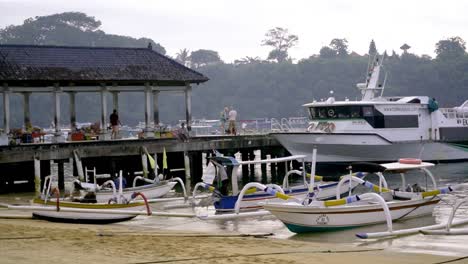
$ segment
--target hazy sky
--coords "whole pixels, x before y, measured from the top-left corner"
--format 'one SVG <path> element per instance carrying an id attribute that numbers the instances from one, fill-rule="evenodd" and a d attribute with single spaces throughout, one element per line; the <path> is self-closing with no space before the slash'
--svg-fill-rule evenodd
<path id="1" fill-rule="evenodd" d="M 268 30 L 277 26 L 287 28 L 290 32 L 299 36 L 299 44 L 290 51 L 290 55 L 296 59 L 305 58 L 318 53 L 321 47 L 329 44 L 332 38 L 346 38 L 349 43 L 349 49 L 363 55 L 368 51 L 369 43 L 373 38 L 380 53 L 384 50 L 402 52 L 399 48 L 405 42 L 411 46 L 410 52 L 434 56 L 435 42 L 457 35 L 468 41 L 468 1 L 456 0 L 394 0 L 390 1 L 368 0 L 292 0 L 288 1 L 266 0 L 95 0 L 0 0 L 0 29 L 12 24 L 19 25 L 26 18 L 70 11 L 80 11 L 94 17 L 102 22 L 102 29 L 107 33 L 138 37 L 150 37 L 165 47 L 169 55 L 173 56 L 181 49 L 186 48 L 190 50 L 207 49 L 218 51 L 222 59 L 227 62 L 247 56 L 266 58 L 270 48 L 261 46 L 261 42 Z"/>

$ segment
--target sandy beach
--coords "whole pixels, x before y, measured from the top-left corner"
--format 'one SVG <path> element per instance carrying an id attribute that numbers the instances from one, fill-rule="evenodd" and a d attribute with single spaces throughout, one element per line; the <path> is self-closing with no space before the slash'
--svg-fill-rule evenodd
<path id="1" fill-rule="evenodd" d="M 32 263 L 110 263 L 114 264 L 125 263 L 267 263 L 380 263 L 447 263 L 468 263 L 468 259 L 455 260 L 458 258 L 423 254 L 409 254 L 386 250 L 382 248 L 372 248 L 349 246 L 327 243 L 305 242 L 264 237 L 246 236 L 234 233 L 192 233 L 172 231 L 150 230 L 136 226 L 110 225 L 85 225 L 52 223 L 44 221 L 31 219 L 0 219 L 0 247 L 1 251 L 0 262 L 5 264 Z"/>

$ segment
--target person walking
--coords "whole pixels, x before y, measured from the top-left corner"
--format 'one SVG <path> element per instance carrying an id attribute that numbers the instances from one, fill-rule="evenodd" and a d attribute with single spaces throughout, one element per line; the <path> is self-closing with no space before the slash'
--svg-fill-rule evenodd
<path id="1" fill-rule="evenodd" d="M 229 133 L 232 135 L 236 135 L 236 124 L 237 112 L 231 105 L 231 110 L 230 110 L 228 115 L 229 123 Z"/>
<path id="2" fill-rule="evenodd" d="M 121 125 L 118 114 L 116 109 L 114 109 L 112 114 L 110 116 L 110 122 L 112 131 L 111 134 L 111 139 L 117 139 L 119 130 L 119 125 Z"/>

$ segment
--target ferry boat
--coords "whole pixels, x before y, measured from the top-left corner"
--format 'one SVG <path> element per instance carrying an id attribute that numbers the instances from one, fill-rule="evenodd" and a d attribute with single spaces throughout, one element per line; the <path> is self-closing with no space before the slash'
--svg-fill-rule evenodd
<path id="1" fill-rule="evenodd" d="M 324 101 L 316 101 L 302 105 L 308 109 L 310 121 L 307 130 L 303 132 L 288 132 L 270 133 L 293 155 L 307 155 L 311 158 L 311 150 L 315 147 L 318 151 L 317 163 L 345 163 L 361 161 L 390 162 L 402 157 L 418 158 L 429 161 L 459 161 L 468 160 L 468 99 L 460 107 L 446 108 L 439 108 L 435 99 L 425 96 L 383 97 L 386 75 L 383 84 L 379 84 L 379 76 L 382 69 L 382 60 L 376 57 L 368 70 L 368 77 L 365 83 L 357 84 L 357 88 L 361 91 L 362 99 L 353 101 L 349 100 L 335 101 L 333 96 Z"/>

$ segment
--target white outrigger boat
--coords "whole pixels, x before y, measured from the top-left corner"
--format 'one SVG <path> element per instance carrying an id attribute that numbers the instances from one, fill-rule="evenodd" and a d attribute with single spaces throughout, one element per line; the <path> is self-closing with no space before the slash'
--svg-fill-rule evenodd
<path id="1" fill-rule="evenodd" d="M 31 205 L 20 205 L 0 204 L 0 205 L 13 210 L 26 210 L 31 211 L 34 218 L 42 219 L 55 222 L 75 223 L 86 224 L 105 224 L 119 222 L 129 220 L 139 215 L 144 215 L 184 217 L 193 217 L 193 214 L 171 213 L 161 212 L 153 213 L 144 194 L 135 192 L 128 199 L 122 195 L 122 188 L 119 189 L 119 194 L 116 199 L 105 203 L 97 203 L 95 195 L 89 195 L 81 199 L 74 199 L 73 197 L 65 198 L 60 198 L 60 194 L 57 188 L 52 188 L 51 176 L 46 176 L 44 187 L 40 198 L 36 198 L 31 201 Z M 135 197 L 142 197 L 143 201 L 135 201 Z M 55 193 L 56 197 L 51 198 L 50 195 Z M 120 183 L 122 183 L 122 177 L 120 177 Z"/>
<path id="2" fill-rule="evenodd" d="M 133 194 L 136 192 L 143 194 L 147 198 L 149 202 L 154 202 L 158 199 L 168 194 L 175 186 L 178 182 L 180 184 L 182 189 L 185 201 L 187 199 L 187 195 L 185 186 L 183 180 L 177 177 L 165 180 L 160 179 L 157 172 L 157 165 L 155 159 L 148 154 L 147 150 L 143 147 L 142 159 L 143 169 L 142 176 L 136 176 L 133 181 L 132 187 L 124 187 L 120 195 L 122 195 L 128 199 Z M 85 168 L 83 177 L 84 182 L 77 179 L 74 182 L 76 188 L 79 188 L 87 192 L 91 192 L 95 193 L 97 202 L 107 202 L 111 200 L 115 200 L 117 196 L 116 189 L 116 182 L 112 180 L 108 180 L 101 185 L 97 185 L 97 179 L 96 169 L 90 170 Z M 81 160 L 75 152 L 75 160 L 77 161 L 78 167 L 81 167 Z M 154 170 L 154 178 L 150 179 L 148 178 L 149 170 Z M 146 183 L 143 185 L 137 186 L 138 181 Z M 93 183 L 88 183 L 91 179 L 90 172 L 93 178 Z M 150 164 L 150 168 L 147 167 L 147 160 Z M 122 170 L 118 173 L 122 178 Z M 77 171 L 82 171 L 82 168 Z"/>
<path id="3" fill-rule="evenodd" d="M 351 175 L 342 179 L 337 185 L 340 186 L 347 180 L 355 181 L 380 193 L 367 193 L 349 196 L 340 200 L 338 192 L 336 200 L 322 201 L 314 200 L 309 203 L 301 203 L 296 201 L 279 203 L 277 202 L 268 202 L 263 205 L 264 209 L 269 211 L 285 224 L 290 231 L 297 233 L 330 231 L 369 225 L 388 222 L 387 224 L 391 230 L 392 221 L 431 214 L 434 208 L 441 199 L 436 195 L 452 192 L 456 187 L 451 186 L 439 188 L 438 189 L 433 175 L 427 168 L 435 165 L 433 163 L 421 162 L 418 164 L 409 164 L 398 162 L 385 164 L 381 164 L 382 168 L 380 172 L 376 173 L 379 176 L 381 184 L 377 186 L 369 182 Z M 385 179 L 382 172 L 400 172 L 403 182 L 405 181 L 404 171 L 419 169 L 431 178 L 433 190 L 429 191 L 417 192 L 416 190 L 410 191 L 391 190 L 387 188 Z M 408 160 L 412 163 L 419 163 L 412 160 Z"/>
<path id="4" fill-rule="evenodd" d="M 183 181 L 179 178 L 173 178 L 169 180 L 152 180 L 139 176 L 134 178 L 133 187 L 124 188 L 122 191 L 122 195 L 128 199 L 133 193 L 138 192 L 143 194 L 150 202 L 157 198 L 163 197 L 169 193 L 174 187 L 178 183 L 180 183 L 182 187 L 184 193 L 184 197 L 187 197 Z M 115 182 L 111 180 L 106 181 L 102 185 L 98 185 L 94 183 L 87 183 L 76 180 L 75 181 L 76 184 L 87 192 L 95 192 L 97 202 L 107 202 L 117 197 Z M 144 181 L 148 184 L 140 186 L 136 186 L 136 183 L 139 179 Z"/>
<path id="5" fill-rule="evenodd" d="M 261 209 L 264 201 L 279 201 L 283 199 L 291 199 L 302 200 L 308 196 L 310 186 L 306 178 L 311 176 L 304 171 L 294 170 L 287 172 L 283 180 L 282 186 L 274 184 L 261 184 L 257 182 L 252 182 L 248 183 L 239 191 L 239 181 L 237 173 L 239 166 L 245 165 L 288 162 L 295 160 L 300 161 L 305 169 L 305 155 L 296 155 L 292 156 L 270 159 L 247 161 L 238 161 L 232 157 L 212 157 L 211 162 L 215 165 L 216 171 L 216 181 L 223 186 L 216 188 L 217 184 L 212 184 L 201 182 L 196 184 L 193 191 L 194 199 L 198 190 L 203 189 L 213 192 L 213 204 L 217 213 L 223 213 L 211 216 L 204 215 L 199 217 L 202 219 L 226 219 L 265 215 L 270 213 L 264 211 L 255 211 Z M 314 188 L 322 190 L 318 194 L 316 198 L 322 200 L 333 198 L 337 195 L 347 195 L 350 189 L 354 189 L 359 183 L 355 181 L 352 182 L 344 181 L 350 184 L 338 186 L 338 182 L 343 176 L 334 177 L 314 176 Z M 290 175 L 298 175 L 302 177 L 299 184 L 289 185 Z M 365 177 L 366 173 L 359 172 L 352 174 L 359 179 Z M 232 167 L 230 176 L 226 171 L 227 165 Z M 240 211 L 243 215 L 238 215 Z"/>
<path id="6" fill-rule="evenodd" d="M 323 101 L 315 101 L 302 105 L 308 109 L 310 120 L 308 130 L 301 132 L 285 132 L 271 133 L 292 155 L 310 155 L 310 150 L 314 147 L 318 149 L 317 163 L 347 163 L 364 161 L 381 162 L 394 161 L 401 157 L 417 157 L 426 161 L 457 161 L 468 160 L 468 99 L 461 106 L 450 108 L 439 108 L 435 99 L 425 96 L 384 97 L 385 80 L 380 85 L 379 74 L 383 70 L 382 61 L 376 57 L 373 64 L 369 68 L 365 83 L 356 85 L 362 94 L 361 100 L 349 100 L 337 101 L 333 96 Z"/>

